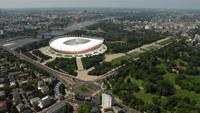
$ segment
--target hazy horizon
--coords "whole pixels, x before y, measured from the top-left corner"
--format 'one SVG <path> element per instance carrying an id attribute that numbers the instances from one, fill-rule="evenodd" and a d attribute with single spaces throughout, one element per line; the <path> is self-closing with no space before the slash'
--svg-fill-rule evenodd
<path id="1" fill-rule="evenodd" d="M 149 1 L 145 0 L 0 0 L 0 8 L 61 8 L 80 7 L 90 7 L 95 8 L 95 7 L 99 8 L 103 7 L 112 8 L 164 8 L 191 9 L 200 9 L 200 0 L 147 0 Z"/>

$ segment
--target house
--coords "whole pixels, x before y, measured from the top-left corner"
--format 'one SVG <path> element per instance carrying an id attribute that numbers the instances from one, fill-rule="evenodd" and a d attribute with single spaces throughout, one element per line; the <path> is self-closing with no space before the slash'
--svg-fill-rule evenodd
<path id="1" fill-rule="evenodd" d="M 13 88 L 17 87 L 16 86 L 16 82 L 15 81 L 11 81 L 10 83 L 10 87 Z"/>
<path id="2" fill-rule="evenodd" d="M 26 67 L 26 64 L 21 63 L 19 66 L 21 69 Z"/>
<path id="3" fill-rule="evenodd" d="M 0 73 L 1 71 L 0 76 L 0 77 L 4 77 L 6 73 L 7 72 L 2 72 L 6 70 L 4 69 L 0 69 Z"/>
<path id="4" fill-rule="evenodd" d="M 25 77 L 29 75 L 28 73 L 23 73 L 25 74 L 19 74 L 18 77 Z"/>
<path id="5" fill-rule="evenodd" d="M 21 103 L 16 106 L 18 112 L 23 113 L 33 113 L 35 112 L 28 107 Z"/>
<path id="6" fill-rule="evenodd" d="M 18 82 L 19 86 L 21 87 L 23 87 L 21 86 L 25 84 L 29 82 L 26 80 L 21 80 L 19 81 Z"/>
<path id="7" fill-rule="evenodd" d="M 5 99 L 6 95 L 5 96 L 5 91 L 0 91 L 0 97 L 1 101 L 3 99 Z"/>
<path id="8" fill-rule="evenodd" d="M 13 89 L 12 91 L 13 99 L 13 104 L 17 105 L 21 103 L 22 102 L 20 94 L 17 89 Z"/>
<path id="9" fill-rule="evenodd" d="M 26 95 L 29 101 L 31 98 L 34 98 L 34 95 L 32 91 L 26 91 Z"/>
<path id="10" fill-rule="evenodd" d="M 43 74 L 38 73 L 40 72 L 34 71 L 34 75 L 38 78 Z"/>
<path id="11" fill-rule="evenodd" d="M 25 109 L 25 105 L 23 103 L 19 103 L 21 104 L 16 105 L 16 108 L 18 112 L 20 112 L 24 110 Z"/>
<path id="12" fill-rule="evenodd" d="M 5 113 L 7 110 L 7 106 L 6 101 L 0 101 L 0 111 L 1 113 Z"/>
<path id="13" fill-rule="evenodd" d="M 30 102 L 32 106 L 35 106 L 39 104 L 40 98 L 39 97 L 35 97 L 35 98 L 30 99 Z"/>
<path id="14" fill-rule="evenodd" d="M 8 76 L 13 76 L 23 73 L 20 71 L 16 71 L 18 72 L 12 72 L 8 73 Z"/>
<path id="15" fill-rule="evenodd" d="M 0 89 L 1 89 L 5 88 L 5 84 L 0 84 Z"/>
<path id="16" fill-rule="evenodd" d="M 1 78 L 0 77 L 0 81 L 1 85 L 3 83 L 5 83 L 5 77 Z"/>
<path id="17" fill-rule="evenodd" d="M 45 85 L 40 88 L 42 89 L 40 89 L 43 94 L 48 94 L 49 92 L 49 87 L 46 85 Z"/>
<path id="18" fill-rule="evenodd" d="M 55 98 L 60 100 L 64 98 L 64 96 L 60 93 L 55 93 Z"/>
<path id="19" fill-rule="evenodd" d="M 38 105 L 41 109 L 48 106 L 52 104 L 52 97 L 48 96 L 46 96 L 40 100 Z"/>
<path id="20" fill-rule="evenodd" d="M 33 93 L 32 91 L 26 91 L 25 94 L 26 92 L 26 96 L 30 96 L 34 94 Z"/>
<path id="21" fill-rule="evenodd" d="M 55 78 L 51 77 L 46 77 L 48 78 L 45 78 L 42 80 L 46 83 L 52 84 L 53 82 L 54 80 L 55 82 Z"/>
<path id="22" fill-rule="evenodd" d="M 41 80 L 39 80 L 38 83 L 38 90 L 40 90 L 43 85 L 44 87 L 44 82 Z"/>

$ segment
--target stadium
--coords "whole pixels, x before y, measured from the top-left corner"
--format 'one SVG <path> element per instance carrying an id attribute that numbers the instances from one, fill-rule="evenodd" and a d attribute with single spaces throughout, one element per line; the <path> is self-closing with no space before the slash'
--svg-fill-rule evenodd
<path id="1" fill-rule="evenodd" d="M 107 49 L 107 47 L 103 44 L 104 40 L 103 38 L 97 38 L 91 37 L 93 38 L 83 37 L 61 37 L 63 38 L 58 38 L 50 40 L 49 44 L 50 48 L 56 52 L 63 54 L 70 55 L 82 55 L 84 56 L 90 54 L 91 56 L 100 54 L 104 53 Z"/>

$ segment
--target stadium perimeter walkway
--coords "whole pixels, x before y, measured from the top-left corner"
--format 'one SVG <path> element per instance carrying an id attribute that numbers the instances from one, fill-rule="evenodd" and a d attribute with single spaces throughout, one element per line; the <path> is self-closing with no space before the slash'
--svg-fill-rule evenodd
<path id="1" fill-rule="evenodd" d="M 84 69 L 81 59 L 82 58 L 76 58 L 77 67 L 78 71 L 83 71 Z"/>

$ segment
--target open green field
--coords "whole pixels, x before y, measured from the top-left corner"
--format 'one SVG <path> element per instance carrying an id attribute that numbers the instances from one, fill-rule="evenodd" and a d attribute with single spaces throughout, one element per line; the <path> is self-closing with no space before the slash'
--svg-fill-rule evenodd
<path id="1" fill-rule="evenodd" d="M 161 113 L 161 111 L 167 113 L 172 113 L 176 111 L 180 111 L 186 109 L 193 112 L 198 113 L 196 111 L 200 110 L 200 86 L 199 88 L 200 80 L 200 75 L 199 49 L 195 48 L 191 46 L 187 46 L 182 42 L 177 41 L 172 43 L 168 45 L 163 48 L 159 49 L 160 46 L 154 46 L 159 48 L 156 51 L 148 52 L 137 55 L 135 55 L 140 57 L 139 61 L 131 62 L 127 62 L 126 67 L 123 67 L 123 69 L 119 70 L 117 77 L 109 81 L 112 85 L 113 91 L 126 105 L 142 111 L 144 107 L 147 111 L 147 113 Z M 128 55 L 126 56 L 128 57 L 123 57 L 119 59 L 126 59 L 126 58 L 130 61 L 134 56 Z M 153 50 L 156 48 L 149 48 L 148 49 Z M 151 107 L 153 111 L 148 111 Z M 167 39 L 165 42 L 169 43 Z M 160 111 L 158 110 L 160 107 Z"/>
<path id="2" fill-rule="evenodd" d="M 170 72 L 166 73 L 164 76 L 164 79 L 169 81 L 173 84 L 175 85 L 176 84 L 175 81 L 177 75 L 172 73 L 168 73 Z"/>
<path id="3" fill-rule="evenodd" d="M 142 87 L 143 80 L 142 82 L 142 80 L 138 80 L 132 77 L 128 76 L 124 79 L 124 83 L 125 81 L 126 83 L 129 78 L 131 81 L 132 82 L 137 85 L 137 86 Z"/>
<path id="4" fill-rule="evenodd" d="M 111 63 L 113 66 L 120 65 L 121 61 L 123 60 L 127 60 L 129 58 L 127 56 L 123 56 L 118 58 L 117 58 L 111 61 Z"/>
<path id="5" fill-rule="evenodd" d="M 145 93 L 145 91 L 143 90 L 138 91 L 140 92 L 134 93 L 134 96 L 136 96 L 136 98 L 141 99 L 146 103 L 150 103 L 148 104 L 152 103 L 152 99 L 157 96 L 149 93 Z"/>
<path id="6" fill-rule="evenodd" d="M 157 44 L 164 45 L 168 44 L 168 43 L 172 42 L 172 39 L 166 39 L 168 40 L 164 40 L 162 41 L 157 43 Z"/>
<path id="7" fill-rule="evenodd" d="M 130 59 L 134 60 L 139 57 L 142 53 L 145 53 L 142 51 L 136 51 L 129 54 L 126 54 L 126 56 L 123 56 L 118 58 L 111 61 L 112 65 L 115 65 L 113 66 L 118 65 L 119 65 L 123 59 L 124 60 Z M 146 51 L 153 51 L 161 48 L 161 46 L 157 44 L 156 44 L 154 45 L 153 45 L 149 47 L 144 49 Z M 164 44 L 167 44 L 171 42 L 171 40 L 169 39 L 167 40 L 161 41 L 166 43 Z"/>
<path id="8" fill-rule="evenodd" d="M 161 46 L 156 44 L 154 45 L 153 45 L 147 48 L 144 48 L 145 51 L 151 51 L 159 49 Z"/>
<path id="9" fill-rule="evenodd" d="M 83 84 L 78 84 L 74 86 L 75 88 L 74 87 L 74 92 L 85 96 L 90 96 L 95 92 L 101 89 L 100 88 L 99 86 L 96 86 L 91 83 L 85 83 Z"/>

